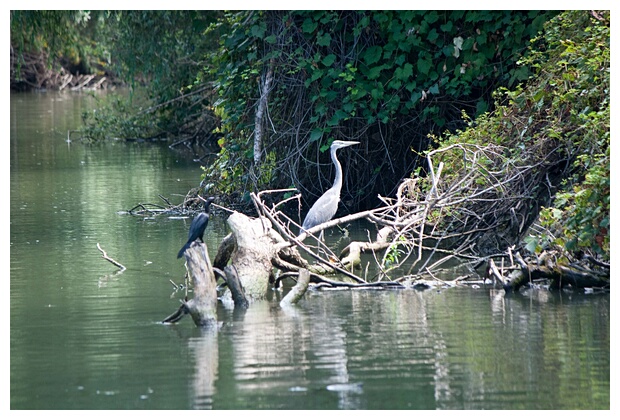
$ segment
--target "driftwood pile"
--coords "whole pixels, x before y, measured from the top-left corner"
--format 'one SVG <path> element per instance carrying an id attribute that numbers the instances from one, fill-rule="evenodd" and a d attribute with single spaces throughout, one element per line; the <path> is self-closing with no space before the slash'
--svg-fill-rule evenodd
<path id="1" fill-rule="evenodd" d="M 38 53 L 36 54 L 24 52 L 18 58 L 11 47 L 11 90 L 21 91 L 28 90 L 70 90 L 74 91 L 83 90 L 92 90 L 105 89 L 118 84 L 105 75 L 89 74 L 72 74 L 64 68 L 60 66 L 50 66 L 48 57 L 46 53 Z"/>
<path id="2" fill-rule="evenodd" d="M 230 291 L 235 308 L 247 308 L 252 300 L 265 298 L 269 289 L 278 287 L 284 278 L 295 278 L 297 285 L 281 300 L 281 305 L 293 305 L 301 299 L 308 288 L 426 288 L 441 285 L 462 285 L 492 281 L 507 292 L 516 292 L 524 286 L 536 287 L 542 284 L 551 289 L 567 287 L 605 291 L 609 289 L 609 265 L 590 258 L 589 264 L 564 261 L 564 257 L 556 253 L 546 253 L 540 256 L 538 261 L 528 262 L 513 248 L 508 249 L 506 256 L 482 259 L 487 263 L 487 271 L 479 277 L 473 269 L 470 275 L 454 278 L 450 281 L 442 280 L 436 276 L 440 271 L 436 263 L 424 267 L 424 272 L 390 279 L 386 269 L 380 274 L 388 280 L 368 280 L 355 274 L 355 267 L 361 270 L 359 262 L 361 253 L 372 253 L 378 264 L 380 259 L 375 253 L 397 243 L 392 239 L 401 226 L 407 226 L 416 220 L 421 223 L 419 216 L 401 218 L 399 224 L 393 223 L 380 229 L 375 241 L 351 242 L 338 257 L 322 243 L 315 247 L 304 244 L 308 236 L 315 238 L 320 230 L 358 218 L 366 217 L 372 220 L 380 220 L 390 211 L 398 213 L 399 201 L 382 209 L 350 215 L 315 227 L 300 235 L 292 234 L 299 229 L 297 223 L 278 210 L 282 202 L 267 207 L 260 196 L 284 191 L 268 191 L 251 195 L 261 216 L 252 218 L 235 211 L 226 219 L 231 232 L 222 242 L 211 266 L 206 246 L 195 242 L 186 254 L 188 272 L 194 286 L 194 298 L 184 301 L 176 312 L 165 319 L 166 324 L 179 321 L 183 315 L 190 314 L 197 326 L 216 325 L 215 310 L 218 301 L 216 275 L 222 278 Z M 312 265 L 299 254 L 301 249 L 317 261 Z M 346 281 L 330 279 L 329 274 L 338 274 L 345 277 Z M 437 261 L 444 262 L 449 258 L 456 258 L 453 253 Z M 416 257 L 414 265 L 421 259 Z"/>
<path id="3" fill-rule="evenodd" d="M 517 292 L 521 287 L 541 285 L 552 290 L 557 290 L 568 287 L 575 289 L 582 289 L 588 291 L 609 291 L 610 285 L 610 264 L 598 261 L 591 257 L 587 257 L 581 261 L 568 261 L 566 257 L 558 252 L 544 252 L 539 256 L 530 258 L 527 262 L 517 251 L 513 256 L 512 249 L 509 249 L 509 258 L 501 258 L 500 267 L 493 259 L 489 259 L 487 264 L 486 277 L 498 282 L 506 292 Z"/>
<path id="4" fill-rule="evenodd" d="M 584 256 L 579 262 L 559 250 L 523 257 L 526 251 L 515 246 L 527 231 L 534 216 L 526 213 L 523 202 L 534 202 L 541 198 L 530 196 L 518 184 L 528 185 L 525 172 L 533 168 L 512 167 L 499 156 L 497 146 L 481 147 L 468 145 L 454 145 L 462 154 L 467 173 L 449 182 L 442 182 L 444 163 L 434 164 L 433 160 L 441 150 L 428 154 L 429 181 L 416 178 L 403 180 L 394 198 L 379 197 L 385 206 L 349 215 L 314 227 L 298 236 L 299 224 L 285 213 L 285 204 L 295 200 L 300 204 L 299 194 L 276 202 L 275 198 L 296 190 L 274 190 L 250 194 L 259 217 L 252 218 L 238 212 L 232 212 L 227 221 L 231 233 L 222 242 L 213 263 L 213 271 L 221 276 L 231 291 L 235 306 L 245 307 L 254 299 L 261 299 L 285 278 L 304 279 L 282 304 L 290 304 L 299 300 L 307 288 L 422 288 L 440 285 L 465 285 L 471 283 L 492 283 L 510 293 L 519 291 L 524 286 L 557 289 L 568 287 L 593 291 L 609 291 L 610 265 L 591 256 Z M 338 254 L 319 239 L 319 233 L 325 229 L 363 218 L 375 224 L 376 232 L 365 241 L 352 241 Z M 506 165 L 509 177 L 486 173 L 479 160 L 498 159 Z M 452 270 L 456 264 L 466 268 L 463 275 L 452 275 L 448 280 L 442 271 L 449 265 Z M 512 238 L 513 244 L 501 251 L 499 247 L 505 245 L 507 238 Z M 183 304 L 183 311 L 191 313 L 195 305 Z M 196 279 L 196 269 L 188 261 L 188 269 Z M 368 256 L 366 266 L 362 266 L 363 254 Z M 368 274 L 371 263 L 376 274 Z"/>

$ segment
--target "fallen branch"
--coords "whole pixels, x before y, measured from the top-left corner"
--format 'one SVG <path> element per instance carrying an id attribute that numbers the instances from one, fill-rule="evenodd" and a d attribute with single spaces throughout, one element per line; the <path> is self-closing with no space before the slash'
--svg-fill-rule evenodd
<path id="1" fill-rule="evenodd" d="M 225 273 L 227 285 L 231 293 L 234 302 L 235 308 L 243 308 L 245 309 L 249 307 L 249 303 L 245 295 L 245 292 L 241 283 L 238 276 L 237 271 L 235 267 L 231 265 L 225 267 L 224 271 Z"/>
<path id="2" fill-rule="evenodd" d="M 296 284 L 282 300 L 281 299 L 280 306 L 283 307 L 290 306 L 296 304 L 306 292 L 310 279 L 310 272 L 306 269 L 301 269 L 298 275 L 298 279 Z"/>
<path id="3" fill-rule="evenodd" d="M 366 283 L 363 279 L 322 257 L 301 242 L 310 234 L 315 233 L 330 226 L 334 226 L 345 221 L 345 220 L 363 213 L 370 213 L 368 212 L 363 212 L 338 219 L 316 226 L 296 237 L 282 223 L 265 205 L 255 193 L 250 193 L 251 197 L 260 213 L 264 215 L 282 235 L 288 239 L 288 241 L 282 241 L 275 245 L 276 252 L 280 251 L 294 244 L 303 249 L 310 255 L 321 263 L 329 267 L 333 270 L 349 277 L 358 283 Z M 360 218 L 365 216 L 357 216 Z M 355 220 L 354 218 L 349 220 Z"/>
<path id="4" fill-rule="evenodd" d="M 513 255 L 516 265 L 498 268 L 493 259 L 488 259 L 487 277 L 497 279 L 506 292 L 516 292 L 521 288 L 529 284 L 538 283 L 546 283 L 550 289 L 557 290 L 567 287 L 579 289 L 594 288 L 609 289 L 610 283 L 610 273 L 606 271 L 597 271 L 590 268 L 581 267 L 575 264 L 570 266 L 558 262 L 558 255 L 551 252 L 544 253 L 533 262 L 527 262 L 518 252 Z"/>
<path id="5" fill-rule="evenodd" d="M 97 243 L 97 247 L 102 254 L 103 258 L 111 263 L 121 269 L 121 273 L 122 271 L 126 270 L 126 267 L 120 263 L 111 258 L 107 255 L 106 251 L 102 249 L 99 243 Z"/>

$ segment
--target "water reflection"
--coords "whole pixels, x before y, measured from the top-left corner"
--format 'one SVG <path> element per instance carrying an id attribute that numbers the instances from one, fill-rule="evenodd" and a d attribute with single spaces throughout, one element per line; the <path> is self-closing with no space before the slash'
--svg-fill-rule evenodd
<path id="1" fill-rule="evenodd" d="M 203 330 L 200 332 L 200 336 L 191 338 L 188 343 L 190 353 L 193 357 L 195 361 L 195 370 L 191 385 L 192 395 L 192 409 L 204 408 L 208 409 L 213 408 L 213 397 L 216 392 L 215 383 L 218 377 L 219 354 L 218 349 L 218 333 L 216 328 Z"/>
<path id="2" fill-rule="evenodd" d="M 555 311 L 546 301 L 566 298 L 561 296 L 512 296 L 490 289 L 480 291 L 451 289 L 443 291 L 375 291 L 310 293 L 299 307 L 280 308 L 275 301 L 256 302 L 243 312 L 221 307 L 219 315 L 224 322 L 220 330 L 189 341 L 196 367 L 193 381 L 193 407 L 250 409 L 281 408 L 332 408 L 345 409 L 410 408 L 414 409 L 555 408 L 562 406 L 582 407 L 606 403 L 601 399 L 577 401 L 561 388 L 588 393 L 588 386 L 575 386 L 575 365 L 581 356 L 572 354 L 581 344 L 568 341 L 566 332 L 548 338 L 544 331 L 570 328 L 570 305 L 563 311 Z M 600 372 L 608 360 L 595 358 L 586 368 Z M 560 384 L 555 400 L 544 397 L 546 388 Z M 596 386 L 597 392 L 605 392 L 609 375 L 604 375 Z M 603 334 L 595 348 L 605 348 L 610 336 Z M 558 329 L 555 323 L 564 320 L 565 327 Z M 579 349 L 584 355 L 594 349 Z M 532 304 L 542 306 L 533 311 Z"/>

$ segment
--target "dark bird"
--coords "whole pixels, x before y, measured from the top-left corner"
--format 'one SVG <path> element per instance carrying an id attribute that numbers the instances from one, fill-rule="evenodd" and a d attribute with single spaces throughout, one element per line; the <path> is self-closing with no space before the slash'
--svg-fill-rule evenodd
<path id="1" fill-rule="evenodd" d="M 329 189 L 316 201 L 307 214 L 303 222 L 300 233 L 313 227 L 331 220 L 337 211 L 340 198 L 340 194 L 342 186 L 342 168 L 336 156 L 336 150 L 360 143 L 355 141 L 349 141 L 335 140 L 330 147 L 330 154 L 336 170 L 335 180 L 333 186 Z"/>
<path id="2" fill-rule="evenodd" d="M 203 236 L 209 220 L 209 208 L 211 204 L 215 199 L 215 197 L 208 197 L 205 201 L 203 198 L 204 204 L 204 211 L 198 214 L 193 220 L 190 226 L 187 243 L 182 247 L 177 256 L 177 258 L 181 258 L 185 252 L 191 245 L 195 240 L 200 239 L 203 243 Z"/>

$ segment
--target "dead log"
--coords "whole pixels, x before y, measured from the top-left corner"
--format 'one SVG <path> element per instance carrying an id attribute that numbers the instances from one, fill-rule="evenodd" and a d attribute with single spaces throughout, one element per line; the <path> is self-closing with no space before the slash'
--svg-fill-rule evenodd
<path id="1" fill-rule="evenodd" d="M 388 247 L 391 244 L 378 235 L 378 242 L 364 242 L 356 241 L 352 242 L 341 251 L 340 258 L 343 265 L 348 268 L 355 267 L 359 267 L 361 263 L 361 254 L 363 253 L 380 251 Z"/>
<path id="2" fill-rule="evenodd" d="M 248 299 L 260 299 L 266 297 L 269 285 L 269 280 L 273 268 L 272 257 L 276 251 L 275 246 L 276 241 L 273 235 L 271 222 L 265 217 L 253 219 L 241 213 L 235 212 L 227 219 L 227 223 L 230 228 L 235 241 L 235 246 L 230 259 L 230 265 L 233 266 Z"/>
<path id="3" fill-rule="evenodd" d="M 193 242 L 189 249 L 186 250 L 185 254 L 187 270 L 193 283 L 194 297 L 190 300 L 182 302 L 181 307 L 173 314 L 167 317 L 163 322 L 166 323 L 173 323 L 177 322 L 186 314 L 190 314 L 196 326 L 213 328 L 217 326 L 217 317 L 216 313 L 217 303 L 216 281 L 209 257 L 207 248 L 205 244 L 200 242 Z"/>
<path id="4" fill-rule="evenodd" d="M 233 252 L 235 248 L 235 239 L 232 234 L 228 234 L 221 242 L 213 262 L 213 267 L 223 270 L 227 264 L 230 259 Z"/>
<path id="5" fill-rule="evenodd" d="M 281 307 L 285 307 L 293 305 L 297 303 L 305 293 L 308 287 L 310 279 L 310 272 L 306 269 L 301 269 L 298 276 L 297 283 L 281 301 L 280 304 Z"/>
<path id="6" fill-rule="evenodd" d="M 506 292 L 516 292 L 522 287 L 532 282 L 548 281 L 549 289 L 554 290 L 558 290 L 567 287 L 571 287 L 576 289 L 595 288 L 609 288 L 610 284 L 610 276 L 608 272 L 600 272 L 580 267 L 574 267 L 559 263 L 551 258 L 543 258 L 541 263 L 527 263 L 517 252 L 515 259 L 518 265 L 515 270 L 512 266 L 510 272 L 503 283 L 503 287 Z M 497 272 L 496 276 L 502 276 L 495 267 Z M 494 265 L 490 259 L 490 265 Z"/>
<path id="7" fill-rule="evenodd" d="M 233 266 L 226 266 L 224 270 L 225 273 L 227 286 L 231 293 L 235 308 L 240 308 L 247 309 L 249 306 L 249 302 L 245 296 L 245 292 L 241 283 Z"/>

